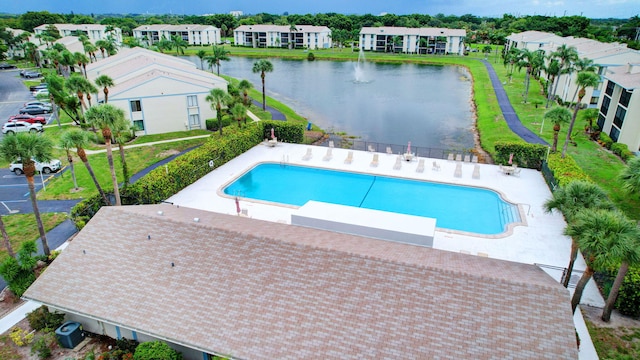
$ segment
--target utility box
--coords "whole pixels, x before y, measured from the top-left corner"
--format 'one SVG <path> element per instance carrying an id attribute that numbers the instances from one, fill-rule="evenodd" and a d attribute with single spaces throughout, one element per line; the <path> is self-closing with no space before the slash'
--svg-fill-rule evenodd
<path id="1" fill-rule="evenodd" d="M 58 328 L 55 332 L 58 340 L 61 345 L 65 348 L 73 349 L 84 340 L 85 336 L 84 332 L 80 323 L 76 322 L 66 322 Z"/>

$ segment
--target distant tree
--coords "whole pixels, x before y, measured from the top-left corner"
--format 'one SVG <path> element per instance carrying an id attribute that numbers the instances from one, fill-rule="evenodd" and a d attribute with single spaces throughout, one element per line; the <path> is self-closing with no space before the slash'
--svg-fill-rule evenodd
<path id="1" fill-rule="evenodd" d="M 271 62 L 267 60 L 259 60 L 254 63 L 252 70 L 253 73 L 260 73 L 262 84 L 263 110 L 266 110 L 266 103 L 265 82 L 265 77 L 267 72 L 273 72 L 273 66 Z"/>
<path id="2" fill-rule="evenodd" d="M 215 46 L 214 44 L 213 49 L 213 54 L 211 57 L 211 61 L 216 65 L 217 69 L 217 73 L 218 77 L 220 74 L 220 62 L 223 61 L 228 61 L 230 60 L 229 56 L 228 56 L 230 52 L 228 51 L 223 47 Z"/>
<path id="3" fill-rule="evenodd" d="M 204 70 L 203 64 L 204 60 L 204 59 L 207 55 L 205 50 L 198 50 L 196 54 L 196 55 L 200 60 L 201 65 L 201 69 Z"/>
<path id="4" fill-rule="evenodd" d="M 108 103 L 108 99 L 109 89 L 107 88 L 114 86 L 114 82 L 112 78 L 105 74 L 98 76 L 95 80 L 95 84 L 98 86 L 103 88 L 103 92 L 105 96 L 105 99 L 104 104 Z"/>
<path id="5" fill-rule="evenodd" d="M 243 103 L 246 107 L 250 105 L 250 101 L 248 95 L 248 91 L 253 88 L 253 85 L 248 80 L 244 79 L 240 81 L 238 85 L 238 89 L 242 91 L 243 95 Z"/>
<path id="6" fill-rule="evenodd" d="M 171 37 L 171 42 L 172 46 L 176 51 L 176 55 L 180 54 L 184 54 L 184 49 L 186 49 L 188 45 L 188 44 L 182 37 L 175 35 Z"/>

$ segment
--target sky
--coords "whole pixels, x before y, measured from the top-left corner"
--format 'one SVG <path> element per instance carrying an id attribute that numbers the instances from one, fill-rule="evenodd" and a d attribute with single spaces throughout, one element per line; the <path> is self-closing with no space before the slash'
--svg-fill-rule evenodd
<path id="1" fill-rule="evenodd" d="M 86 0 L 0 0 L 0 12 L 19 14 L 29 11 L 47 11 L 56 13 L 97 14 L 113 13 L 118 14 L 136 13 L 163 14 L 180 14 L 193 15 L 227 13 L 233 10 L 239 10 L 247 14 L 254 14 L 262 12 L 273 14 L 282 14 L 286 12 L 290 14 L 311 14 L 332 12 L 346 14 L 369 14 L 379 15 L 385 13 L 391 13 L 400 15 L 416 13 L 434 15 L 441 13 L 447 15 L 455 15 L 472 14 L 477 16 L 500 17 L 505 13 L 517 16 L 532 15 L 560 16 L 567 15 L 580 15 L 590 18 L 628 18 L 640 14 L 640 0 L 462 0 L 322 0 L 318 1 L 308 0 L 182 0 L 106 0 L 102 1 Z"/>

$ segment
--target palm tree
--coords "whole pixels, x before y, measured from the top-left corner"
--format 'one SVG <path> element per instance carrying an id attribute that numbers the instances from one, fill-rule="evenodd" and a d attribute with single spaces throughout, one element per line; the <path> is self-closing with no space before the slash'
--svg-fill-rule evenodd
<path id="1" fill-rule="evenodd" d="M 249 106 L 250 104 L 248 96 L 248 91 L 254 86 L 248 80 L 244 79 L 240 81 L 237 88 L 243 92 L 243 102 L 245 106 Z"/>
<path id="2" fill-rule="evenodd" d="M 572 223 L 577 212 L 584 209 L 599 209 L 612 210 L 615 208 L 613 204 L 609 199 L 606 192 L 596 184 L 585 181 L 573 181 L 568 184 L 558 188 L 552 193 L 552 198 L 546 201 L 543 206 L 546 212 L 550 212 L 555 209 L 560 211 L 564 216 L 568 223 Z M 578 245 L 572 237 L 570 261 L 567 270 L 567 275 L 563 281 L 563 286 L 568 287 L 569 280 L 572 273 L 578 250 Z"/>
<path id="3" fill-rule="evenodd" d="M 637 194 L 640 189 L 640 157 L 634 157 L 627 162 L 627 167 L 622 170 L 618 177 L 618 178 L 622 183 L 622 188 L 626 191 L 631 194 Z"/>
<path id="4" fill-rule="evenodd" d="M 611 247 L 608 255 L 611 259 L 620 261 L 620 266 L 613 284 L 610 290 L 603 309 L 602 320 L 608 322 L 619 292 L 630 265 L 632 266 L 640 264 L 640 231 L 634 222 L 625 217 L 621 222 L 624 226 L 624 231 L 621 231 L 615 246 Z"/>
<path id="5" fill-rule="evenodd" d="M 9 136 L 5 135 L 0 142 L 0 157 L 7 161 L 13 161 L 19 158 L 22 160 L 23 170 L 27 180 L 31 201 L 39 232 L 43 250 L 45 255 L 49 257 L 50 251 L 47 241 L 46 235 L 40 214 L 37 201 L 34 179 L 34 175 L 36 171 L 35 166 L 34 159 L 41 162 L 51 161 L 53 145 L 49 138 L 30 133 L 19 133 L 14 136 Z"/>
<path id="6" fill-rule="evenodd" d="M 60 137 L 58 145 L 66 151 L 67 158 L 70 168 L 72 179 L 74 185 L 74 189 L 78 191 L 78 186 L 75 173 L 74 162 L 73 157 L 70 150 L 75 147 L 75 144 L 71 138 L 67 136 L 68 132 L 63 132 Z"/>
<path id="7" fill-rule="evenodd" d="M 96 177 L 91 165 L 88 160 L 86 153 L 84 149 L 88 146 L 89 142 L 89 138 L 88 133 L 84 131 L 76 128 L 69 130 L 65 131 L 61 136 L 61 138 L 66 138 L 69 143 L 73 145 L 76 149 L 77 154 L 85 166 L 96 187 L 98 191 L 102 197 L 106 205 L 111 205 L 111 204 L 99 183 Z"/>
<path id="8" fill-rule="evenodd" d="M 83 44 L 83 48 L 85 53 L 89 55 L 90 62 L 97 61 L 96 53 L 97 49 L 97 47 L 90 43 L 85 43 L 87 44 Z"/>
<path id="9" fill-rule="evenodd" d="M 201 68 L 203 71 L 203 63 L 204 59 L 206 56 L 206 51 L 204 50 L 198 50 L 198 53 L 197 51 L 196 55 L 200 60 L 201 64 Z"/>
<path id="10" fill-rule="evenodd" d="M 634 250 L 628 249 L 637 242 L 633 239 L 639 235 L 635 224 L 618 211 L 598 209 L 580 210 L 576 215 L 573 222 L 568 225 L 564 232 L 567 235 L 577 239 L 579 246 L 587 257 L 587 267 L 576 286 L 571 302 L 574 313 L 578 305 L 585 287 L 596 269 L 603 268 L 611 264 L 612 259 L 619 259 Z"/>
<path id="11" fill-rule="evenodd" d="M 246 108 L 240 103 L 236 103 L 231 109 L 231 113 L 234 119 L 236 119 L 238 123 L 238 127 L 241 127 L 241 124 L 243 120 L 244 120 L 246 124 Z"/>
<path id="12" fill-rule="evenodd" d="M 219 132 L 222 136 L 222 107 L 227 105 L 230 100 L 230 96 L 223 90 L 218 88 L 213 88 L 210 92 L 205 99 L 206 101 L 211 103 L 211 108 L 216 111 L 216 114 L 218 121 Z"/>
<path id="13" fill-rule="evenodd" d="M 111 143 L 112 135 L 112 130 L 116 128 L 120 122 L 124 121 L 124 111 L 121 109 L 109 104 L 102 104 L 90 108 L 86 113 L 87 121 L 94 126 L 101 129 L 106 146 L 107 158 L 111 174 L 116 202 L 116 206 L 120 206 L 121 202 L 117 178 L 114 165 Z"/>
<path id="14" fill-rule="evenodd" d="M 265 77 L 267 72 L 273 72 L 273 66 L 271 62 L 267 60 L 259 60 L 253 64 L 252 73 L 260 73 L 262 84 L 263 110 L 266 110 L 266 105 L 265 84 Z"/>
<path id="15" fill-rule="evenodd" d="M 572 72 L 572 68 L 571 64 L 578 59 L 578 53 L 576 48 L 572 46 L 568 46 L 564 44 L 559 47 L 552 54 L 553 57 L 557 59 L 560 63 L 560 74 L 569 74 Z M 555 99 L 556 93 L 559 82 L 556 82 L 553 90 L 552 99 Z"/>
<path id="16" fill-rule="evenodd" d="M 14 251 L 11 244 L 10 239 L 7 232 L 3 221 L 1 215 L 0 217 L 0 231 L 2 235 L 4 244 L 7 251 L 9 255 L 10 256 L 17 259 Z"/>
<path id="17" fill-rule="evenodd" d="M 576 83 L 580 89 L 578 93 L 578 101 L 576 102 L 573 114 L 568 130 L 566 138 L 564 144 L 562 154 L 562 158 L 564 158 L 566 153 L 569 142 L 571 138 L 571 133 L 573 129 L 578 112 L 581 107 L 581 102 L 586 93 L 586 87 L 595 87 L 599 84 L 600 79 L 598 75 L 592 72 L 588 71 L 583 71 L 578 73 L 578 76 L 576 80 Z"/>
<path id="18" fill-rule="evenodd" d="M 213 54 L 211 58 L 213 62 L 217 67 L 217 74 L 219 77 L 220 73 L 220 61 L 229 61 L 230 59 L 228 55 L 230 53 L 223 47 L 219 47 L 214 45 L 213 48 Z"/>
<path id="19" fill-rule="evenodd" d="M 103 58 L 105 58 L 105 51 L 110 45 L 109 46 L 109 41 L 102 39 L 95 41 L 95 47 L 99 49 Z"/>
<path id="20" fill-rule="evenodd" d="M 525 48 L 520 51 L 518 59 L 516 63 L 516 67 L 517 67 L 519 71 L 522 67 L 526 67 L 526 75 L 524 84 L 525 88 L 523 95 L 524 101 L 525 104 L 527 101 L 529 88 L 530 86 L 530 78 L 543 63 L 544 61 L 544 53 L 541 51 L 531 51 Z"/>
<path id="21" fill-rule="evenodd" d="M 84 54 L 80 52 L 76 52 L 73 54 L 75 60 L 79 67 L 81 67 L 85 78 L 87 78 L 86 67 L 86 66 L 90 61 L 88 57 Z"/>
<path id="22" fill-rule="evenodd" d="M 134 128 L 130 121 L 129 121 L 123 117 L 115 124 L 113 131 L 114 135 L 114 139 L 118 145 L 122 169 L 123 175 L 123 182 L 125 186 L 129 183 L 129 175 L 127 163 L 126 161 L 124 145 L 130 138 L 128 135 L 134 133 Z"/>
<path id="23" fill-rule="evenodd" d="M 554 131 L 553 138 L 553 142 L 552 146 L 551 151 L 555 152 L 557 149 L 558 137 L 561 126 L 570 122 L 571 116 L 571 112 L 567 108 L 561 107 L 556 107 L 544 113 L 544 121 L 550 121 L 554 125 L 553 129 Z"/>
<path id="24" fill-rule="evenodd" d="M 598 108 L 590 108 L 584 111 L 584 116 L 583 116 L 587 123 L 587 129 L 588 133 L 592 133 L 593 131 L 593 122 L 598 118 L 599 110 Z"/>
<path id="25" fill-rule="evenodd" d="M 105 99 L 104 103 L 106 104 L 108 101 L 108 97 L 109 91 L 108 87 L 110 87 L 114 86 L 114 82 L 113 82 L 112 78 L 107 75 L 104 74 L 99 76 L 95 79 L 95 84 L 100 87 L 103 87 L 103 91 L 105 95 Z"/>
<path id="26" fill-rule="evenodd" d="M 184 50 L 188 45 L 188 43 L 183 39 L 179 36 L 175 35 L 171 37 L 171 47 L 176 49 L 176 55 L 180 54 L 184 54 Z"/>
<path id="27" fill-rule="evenodd" d="M 552 99 L 552 89 L 555 82 L 557 78 L 560 74 L 561 69 L 560 68 L 560 64 L 558 60 L 550 55 L 547 59 L 548 60 L 548 64 L 545 69 L 548 78 L 547 95 L 547 99 L 546 103 L 545 108 L 548 108 Z"/>
<path id="28" fill-rule="evenodd" d="M 172 42 L 164 36 L 156 43 L 156 46 L 161 53 L 164 53 L 164 50 L 170 50 L 173 46 Z"/>
<path id="29" fill-rule="evenodd" d="M 81 105 L 81 110 L 89 108 L 84 102 L 84 93 L 89 94 L 98 92 L 93 84 L 88 80 L 81 76 L 77 75 L 73 75 L 68 78 L 65 83 L 65 87 L 70 91 L 76 93 L 79 101 Z"/>

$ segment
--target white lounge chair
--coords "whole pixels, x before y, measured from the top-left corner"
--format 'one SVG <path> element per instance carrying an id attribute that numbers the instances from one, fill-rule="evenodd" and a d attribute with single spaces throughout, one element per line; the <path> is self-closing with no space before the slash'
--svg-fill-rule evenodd
<path id="1" fill-rule="evenodd" d="M 379 158 L 377 153 L 375 153 L 374 155 L 373 153 L 373 158 L 370 164 L 371 167 L 377 167 L 379 163 Z"/>
<path id="2" fill-rule="evenodd" d="M 456 154 L 456 158 L 455 160 L 459 162 L 463 161 L 462 160 L 462 155 L 460 154 Z"/>
<path id="3" fill-rule="evenodd" d="M 393 152 L 390 146 L 387 146 L 386 149 L 386 153 L 390 155 L 394 153 Z"/>
<path id="4" fill-rule="evenodd" d="M 347 164 L 351 164 L 353 161 L 353 151 L 349 151 L 346 158 L 345 157 L 344 163 Z"/>
<path id="5" fill-rule="evenodd" d="M 454 177 L 460 178 L 461 176 L 462 178 L 462 165 L 459 161 L 456 165 L 456 167 L 454 173 Z"/>
<path id="6" fill-rule="evenodd" d="M 417 169 L 416 167 L 416 172 L 420 173 L 424 172 L 424 166 L 425 162 L 424 158 L 420 158 L 418 162 Z"/>
<path id="7" fill-rule="evenodd" d="M 440 171 L 441 168 L 439 164 L 435 161 L 433 161 L 432 166 L 432 170 L 436 171 Z"/>
<path id="8" fill-rule="evenodd" d="M 332 147 L 329 147 L 325 156 L 323 157 L 323 161 L 330 161 L 332 158 Z"/>
<path id="9" fill-rule="evenodd" d="M 449 153 L 447 160 L 449 161 L 453 161 L 454 159 L 454 155 L 453 153 Z"/>
<path id="10" fill-rule="evenodd" d="M 479 179 L 480 177 L 480 167 L 477 163 L 475 166 L 474 164 L 474 169 L 472 174 L 472 178 L 475 179 Z"/>
<path id="11" fill-rule="evenodd" d="M 308 148 L 306 153 L 305 154 L 302 158 L 302 160 L 307 161 L 311 159 L 313 155 L 312 154 L 312 148 Z"/>
<path id="12" fill-rule="evenodd" d="M 374 145 L 368 145 L 368 151 L 370 152 L 374 152 L 377 150 L 372 146 Z"/>
<path id="13" fill-rule="evenodd" d="M 471 160 L 471 159 L 470 155 L 466 154 L 464 157 L 464 162 L 470 162 Z"/>
<path id="14" fill-rule="evenodd" d="M 402 166 L 402 158 L 401 156 L 397 156 L 396 159 L 396 161 L 393 167 L 394 170 L 400 170 Z"/>
<path id="15" fill-rule="evenodd" d="M 478 156 L 474 155 L 472 158 L 471 162 L 474 163 L 478 163 Z"/>

